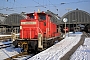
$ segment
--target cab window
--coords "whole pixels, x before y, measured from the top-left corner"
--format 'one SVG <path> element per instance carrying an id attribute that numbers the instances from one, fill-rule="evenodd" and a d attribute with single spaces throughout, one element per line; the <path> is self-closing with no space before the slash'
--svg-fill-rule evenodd
<path id="1" fill-rule="evenodd" d="M 38 14 L 40 20 L 46 20 L 46 15 L 44 14 Z"/>
<path id="2" fill-rule="evenodd" d="M 29 19 L 34 19 L 34 15 L 32 14 L 31 13 L 29 17 L 31 18 Z"/>

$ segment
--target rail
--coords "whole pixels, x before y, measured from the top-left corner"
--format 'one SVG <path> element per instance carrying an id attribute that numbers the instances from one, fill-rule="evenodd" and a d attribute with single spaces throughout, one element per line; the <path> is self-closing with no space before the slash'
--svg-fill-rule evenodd
<path id="1" fill-rule="evenodd" d="M 10 41 L 6 42 L 4 42 L 0 43 L 0 49 L 10 47 L 12 44 L 12 42 Z"/>
<path id="2" fill-rule="evenodd" d="M 36 54 L 28 54 L 27 52 L 23 52 L 21 53 L 8 58 L 4 59 L 5 60 L 26 60 L 30 58 Z M 23 57 L 24 57 L 24 58 L 23 59 Z"/>
<path id="3" fill-rule="evenodd" d="M 11 57 L 4 59 L 5 60 L 13 60 L 13 59 L 23 55 L 26 55 L 28 53 L 22 53 L 15 55 Z"/>

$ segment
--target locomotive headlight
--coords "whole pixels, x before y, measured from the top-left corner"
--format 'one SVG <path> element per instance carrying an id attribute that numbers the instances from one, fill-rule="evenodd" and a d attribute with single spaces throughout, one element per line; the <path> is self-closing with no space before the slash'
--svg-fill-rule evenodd
<path id="1" fill-rule="evenodd" d="M 22 26 L 20 26 L 20 31 L 22 28 Z"/>

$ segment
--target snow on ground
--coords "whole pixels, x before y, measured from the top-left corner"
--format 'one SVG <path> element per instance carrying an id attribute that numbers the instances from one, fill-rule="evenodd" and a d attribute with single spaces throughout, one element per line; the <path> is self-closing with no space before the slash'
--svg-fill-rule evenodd
<path id="1" fill-rule="evenodd" d="M 84 44 L 79 47 L 76 51 L 76 53 L 75 51 L 73 55 L 72 55 L 70 60 L 90 60 L 90 38 L 85 38 Z"/>
<path id="2" fill-rule="evenodd" d="M 0 49 L 0 60 L 3 60 L 10 57 L 20 53 L 21 49 L 19 48 L 14 48 L 12 47 L 14 46 L 10 47 Z M 12 43 L 12 41 L 7 41 L 9 42 L 0 42 L 0 45 L 7 44 Z M 0 46 L 0 47 L 1 47 L 2 46 Z"/>
<path id="3" fill-rule="evenodd" d="M 34 56 L 29 59 L 30 60 L 60 60 L 60 58 L 64 56 L 69 50 L 79 42 L 82 34 L 81 32 L 77 33 L 74 33 L 76 34 L 70 33 L 69 34 L 69 38 L 67 33 L 66 38 L 61 41 L 57 43 L 51 47 L 45 50 Z"/>
<path id="4" fill-rule="evenodd" d="M 20 50 L 20 48 L 16 48 L 16 49 L 12 47 L 6 47 L 8 48 L 0 49 L 0 60 L 4 60 L 4 59 L 8 58 L 17 54 L 19 54 Z"/>
<path id="5" fill-rule="evenodd" d="M 0 60 L 3 60 L 7 58 L 11 57 L 20 53 L 21 52 L 21 48 L 13 48 L 13 44 L 11 47 L 8 47 L 4 49 L 5 48 L 1 49 L 0 48 L 0 52 L 1 56 L 0 54 Z M 23 56 L 18 56 L 20 57 L 14 59 L 18 60 L 26 60 L 26 59 L 31 57 L 33 55 L 24 55 L 26 56 L 21 57 Z M 12 43 L 12 41 L 8 41 L 6 42 L 0 42 L 0 45 Z M 2 47 L 1 45 L 0 47 Z"/>

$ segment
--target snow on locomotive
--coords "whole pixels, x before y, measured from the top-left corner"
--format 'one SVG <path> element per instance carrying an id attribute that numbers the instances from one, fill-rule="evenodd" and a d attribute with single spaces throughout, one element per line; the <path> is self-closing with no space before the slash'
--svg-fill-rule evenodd
<path id="1" fill-rule="evenodd" d="M 57 40 L 57 38 L 60 38 L 60 29 L 59 25 L 58 25 L 50 20 L 53 19 L 50 17 L 54 17 L 53 16 L 44 12 L 37 13 L 39 12 L 33 12 L 35 13 L 31 13 L 27 14 L 27 19 L 25 19 L 21 20 L 20 25 L 20 39 L 15 40 L 13 43 L 15 46 L 19 46 L 23 48 L 24 51 L 32 51 L 43 50 L 49 47 L 54 44 L 55 40 Z"/>

